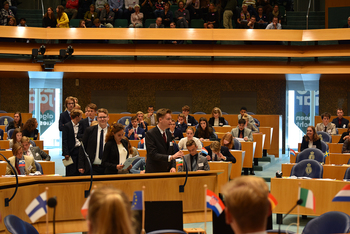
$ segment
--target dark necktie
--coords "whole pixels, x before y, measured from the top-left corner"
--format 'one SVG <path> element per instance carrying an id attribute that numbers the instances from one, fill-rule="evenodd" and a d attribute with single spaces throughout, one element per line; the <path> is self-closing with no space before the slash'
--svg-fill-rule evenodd
<path id="1" fill-rule="evenodd" d="M 327 132 L 327 127 L 325 125 L 324 132 Z"/>
<path id="2" fill-rule="evenodd" d="M 218 157 L 216 153 L 215 155 L 215 157 L 214 161 L 218 161 Z"/>
<path id="3" fill-rule="evenodd" d="M 239 138 L 243 138 L 243 131 L 240 131 L 240 133 Z"/>
<path id="4" fill-rule="evenodd" d="M 196 171 L 197 169 L 197 161 L 195 156 L 190 156 L 194 158 L 193 159 L 191 167 L 191 171 Z"/>
<path id="5" fill-rule="evenodd" d="M 99 159 L 102 159 L 103 153 L 104 134 L 103 132 L 104 132 L 103 128 L 101 131 L 100 138 L 99 153 Z"/>
<path id="6" fill-rule="evenodd" d="M 137 130 L 135 127 L 134 132 L 134 140 L 137 140 L 138 139 Z"/>
<path id="7" fill-rule="evenodd" d="M 163 134 L 163 138 L 165 143 L 167 143 L 167 139 L 164 131 Z"/>

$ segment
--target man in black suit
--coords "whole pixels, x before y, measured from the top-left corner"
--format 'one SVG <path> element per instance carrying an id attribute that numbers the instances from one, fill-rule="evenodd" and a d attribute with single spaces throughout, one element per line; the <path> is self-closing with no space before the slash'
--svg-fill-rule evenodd
<path id="1" fill-rule="evenodd" d="M 65 103 L 66 111 L 60 114 L 59 123 L 59 131 L 63 131 L 63 128 L 65 124 L 71 121 L 70 112 L 74 109 L 75 105 L 75 102 L 74 97 L 70 96 L 66 98 Z"/>
<path id="2" fill-rule="evenodd" d="M 84 133 L 82 141 L 83 145 L 92 165 L 93 173 L 95 175 L 103 175 L 105 169 L 102 165 L 102 159 L 106 136 L 108 131 L 108 122 L 109 118 L 107 109 L 102 108 L 97 110 L 97 117 L 98 125 L 92 126 L 87 128 Z M 85 154 L 81 146 L 79 154 L 79 172 L 83 174 L 90 174 L 90 167 Z"/>
<path id="3" fill-rule="evenodd" d="M 79 152 L 80 142 L 78 138 L 79 123 L 82 117 L 83 112 L 80 110 L 73 109 L 70 114 L 71 116 L 71 121 L 67 123 L 63 126 L 62 137 L 62 154 L 65 158 L 67 160 L 71 157 L 73 161 L 73 164 L 66 166 L 66 176 L 79 176 L 80 174 L 78 170 L 78 162 Z"/>
<path id="4" fill-rule="evenodd" d="M 166 132 L 166 129 L 170 127 L 171 119 L 171 110 L 163 108 L 157 111 L 156 118 L 158 125 L 147 132 L 145 137 L 146 145 L 147 156 L 146 165 L 146 173 L 165 172 L 176 172 L 176 159 L 184 156 L 183 152 L 179 151 L 174 154 L 174 148 L 170 132 Z"/>
<path id="5" fill-rule="evenodd" d="M 78 138 L 81 139 L 82 139 L 84 133 L 86 129 L 90 126 L 93 121 L 97 121 L 96 115 L 97 111 L 97 105 L 93 103 L 91 103 L 86 106 L 86 111 L 85 113 L 87 118 L 81 120 L 79 124 L 79 131 Z"/>
<path id="6" fill-rule="evenodd" d="M 208 152 L 208 155 L 205 157 L 210 161 L 230 161 L 233 163 L 237 162 L 236 161 L 235 157 L 231 154 L 228 148 L 224 146 L 221 146 L 219 142 L 217 141 L 213 141 L 210 146 L 206 146 L 205 148 Z"/>
<path id="7" fill-rule="evenodd" d="M 189 126 L 195 126 L 199 123 L 198 122 L 194 117 L 189 115 L 190 109 L 191 108 L 187 105 L 186 105 L 182 107 L 182 112 L 185 116 L 185 123 Z"/>
<path id="8" fill-rule="evenodd" d="M 333 119 L 332 122 L 333 123 L 335 124 L 337 128 L 347 128 L 349 123 L 349 120 L 348 120 L 344 118 L 343 117 L 343 110 L 342 108 L 338 108 L 337 111 L 337 115 L 338 117 Z"/>
<path id="9" fill-rule="evenodd" d="M 156 19 L 156 23 L 150 24 L 149 28 L 164 28 L 164 25 L 162 23 L 162 19 L 163 18 L 159 17 Z"/>
<path id="10" fill-rule="evenodd" d="M 176 124 L 174 119 L 172 119 L 171 122 L 170 128 L 166 130 L 169 131 L 171 133 L 172 139 L 173 140 L 179 140 L 183 138 L 184 138 L 182 130 L 180 128 L 176 128 Z"/>

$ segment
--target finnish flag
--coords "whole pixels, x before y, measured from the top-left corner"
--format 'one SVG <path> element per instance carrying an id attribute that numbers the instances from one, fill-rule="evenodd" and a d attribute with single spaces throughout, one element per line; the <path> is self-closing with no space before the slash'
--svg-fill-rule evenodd
<path id="1" fill-rule="evenodd" d="M 46 190 L 45 192 L 41 193 L 38 197 L 33 200 L 26 209 L 25 212 L 29 217 L 32 223 L 36 222 L 36 221 L 47 213 L 47 197 Z"/>

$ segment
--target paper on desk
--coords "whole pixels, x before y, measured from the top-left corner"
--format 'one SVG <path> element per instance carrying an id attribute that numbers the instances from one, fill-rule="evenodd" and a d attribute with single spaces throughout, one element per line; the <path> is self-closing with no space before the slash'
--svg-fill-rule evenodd
<path id="1" fill-rule="evenodd" d="M 65 167 L 66 167 L 74 163 L 71 157 L 71 156 L 67 159 L 69 160 L 63 159 L 62 160 L 62 161 Z"/>
<path id="2" fill-rule="evenodd" d="M 125 160 L 123 169 L 127 169 L 137 157 L 138 159 L 139 157 L 140 156 L 136 156 L 131 158 L 126 159 L 126 162 Z"/>
<path id="3" fill-rule="evenodd" d="M 240 142 L 245 142 L 244 138 L 235 138 Z"/>

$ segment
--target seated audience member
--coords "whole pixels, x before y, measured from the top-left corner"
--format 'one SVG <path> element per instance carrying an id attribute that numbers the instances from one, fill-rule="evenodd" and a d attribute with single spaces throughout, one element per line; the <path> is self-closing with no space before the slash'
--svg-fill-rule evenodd
<path id="1" fill-rule="evenodd" d="M 86 24 L 85 20 L 81 20 L 80 19 L 78 28 L 86 28 Z"/>
<path id="2" fill-rule="evenodd" d="M 273 8 L 270 3 L 270 0 L 258 0 L 257 2 L 257 6 L 262 7 L 263 11 L 263 12 L 267 17 L 273 9 Z M 266 21 L 267 23 L 267 20 Z"/>
<path id="3" fill-rule="evenodd" d="M 136 113 L 138 126 L 143 129 L 144 129 L 145 132 L 149 131 L 148 130 L 148 123 L 144 121 L 144 115 L 142 111 L 139 111 Z"/>
<path id="4" fill-rule="evenodd" d="M 25 136 L 26 136 L 33 140 L 38 140 L 38 131 L 37 126 L 38 128 L 38 123 L 36 119 L 35 118 L 31 118 L 27 120 L 27 121 L 24 125 L 22 131 L 22 135 Z"/>
<path id="5" fill-rule="evenodd" d="M 153 4 L 152 0 L 142 0 L 141 3 L 142 1 L 140 8 L 141 6 L 141 10 L 139 10 L 143 13 L 144 17 L 144 20 L 148 19 L 152 19 L 156 18 L 154 16 L 154 2 Z"/>
<path id="6" fill-rule="evenodd" d="M 55 28 L 57 24 L 57 21 L 54 13 L 54 9 L 52 7 L 48 7 L 47 11 L 44 16 L 42 20 L 42 27 L 47 28 Z"/>
<path id="7" fill-rule="evenodd" d="M 209 120 L 209 124 L 212 126 L 218 126 L 222 127 L 222 126 L 226 125 L 225 120 L 222 116 L 222 114 L 221 110 L 217 107 L 213 108 L 212 112 L 212 116 Z"/>
<path id="8" fill-rule="evenodd" d="M 184 41 L 182 40 L 167 40 L 163 42 L 165 43 L 163 44 L 184 44 Z M 170 28 L 176 28 L 176 26 L 175 22 L 171 22 L 170 24 Z"/>
<path id="9" fill-rule="evenodd" d="M 90 7 L 93 2 L 92 0 L 79 0 L 79 3 L 78 14 L 77 18 L 82 19 L 84 18 L 85 13 L 89 11 Z"/>
<path id="10" fill-rule="evenodd" d="M 140 7 L 139 5 L 135 5 L 134 8 L 135 12 L 131 14 L 131 19 L 130 17 L 131 24 L 128 26 L 131 28 L 142 28 L 143 26 L 143 13 L 140 12 Z"/>
<path id="11" fill-rule="evenodd" d="M 257 15 L 256 8 L 256 1 L 254 0 L 243 0 L 242 4 L 246 4 L 248 7 L 248 12 L 249 12 L 251 16 L 256 15 Z"/>
<path id="12" fill-rule="evenodd" d="M 181 1 L 178 2 L 179 9 L 176 11 L 175 12 L 175 20 L 177 28 L 188 28 L 189 23 L 190 19 L 190 14 L 188 10 L 184 8 L 184 3 Z"/>
<path id="13" fill-rule="evenodd" d="M 207 14 L 209 9 L 210 3 L 210 1 L 208 0 L 200 0 L 200 7 L 203 18 L 204 16 L 204 19 Z M 215 5 L 214 3 L 214 8 L 216 8 Z"/>
<path id="14" fill-rule="evenodd" d="M 316 126 L 316 132 L 321 131 L 329 133 L 327 134 L 335 135 L 336 133 L 336 125 L 332 123 L 329 122 L 331 115 L 327 112 L 326 112 L 321 115 L 322 123 L 318 123 Z"/>
<path id="15" fill-rule="evenodd" d="M 131 14 L 135 12 L 134 6 L 139 4 L 139 0 L 125 0 L 125 4 L 123 5 L 125 5 L 124 18 L 126 18 L 129 22 L 130 23 Z"/>
<path id="16" fill-rule="evenodd" d="M 96 0 L 95 3 L 95 8 L 96 12 L 100 15 L 102 11 L 103 9 L 104 11 L 104 7 L 107 2 L 108 4 L 108 1 L 106 0 Z"/>
<path id="17" fill-rule="evenodd" d="M 164 12 L 163 10 L 160 17 L 162 18 L 162 22 L 164 23 L 165 27 L 170 27 L 170 23 L 173 22 L 173 13 L 170 9 L 170 5 L 169 2 L 166 2 L 164 6 Z"/>
<path id="18" fill-rule="evenodd" d="M 157 23 L 150 24 L 149 28 L 164 28 L 164 25 L 162 23 L 162 18 L 161 17 L 157 17 L 156 22 Z"/>
<path id="19" fill-rule="evenodd" d="M 266 233 L 266 227 L 271 205 L 268 199 L 269 191 L 265 181 L 262 178 L 250 176 L 244 176 L 235 178 L 224 186 L 223 194 L 225 198 L 225 204 L 226 206 L 225 211 L 226 223 L 230 225 L 235 234 L 246 233 Z"/>
<path id="20" fill-rule="evenodd" d="M 267 17 L 266 16 L 263 12 L 263 7 L 259 6 L 261 7 L 258 7 L 258 13 L 256 17 L 256 20 L 259 25 L 261 29 L 265 29 L 267 27 L 268 23 Z"/>
<path id="21" fill-rule="evenodd" d="M 67 0 L 66 5 L 65 13 L 69 14 L 73 14 L 72 15 L 71 19 L 75 19 L 77 15 L 78 11 L 79 4 L 79 0 Z"/>
<path id="22" fill-rule="evenodd" d="M 39 160 L 50 161 L 51 157 L 46 153 L 38 147 L 31 147 L 29 137 L 28 139 L 25 135 L 23 138 L 22 136 L 21 142 L 23 147 L 23 151 L 24 155 L 33 157 L 35 161 L 36 160 Z"/>
<path id="23" fill-rule="evenodd" d="M 17 26 L 22 27 L 27 27 L 26 23 L 26 19 L 24 18 L 20 18 L 19 23 Z"/>
<path id="24" fill-rule="evenodd" d="M 280 23 L 278 23 L 278 18 L 276 17 L 274 17 L 271 23 L 267 25 L 266 29 L 282 29 L 282 27 Z"/>
<path id="25" fill-rule="evenodd" d="M 176 128 L 175 120 L 172 119 L 171 121 L 170 128 L 166 130 L 169 131 L 171 133 L 172 139 L 173 140 L 179 140 L 183 138 L 184 138 L 183 133 L 180 128 Z"/>
<path id="26" fill-rule="evenodd" d="M 16 142 L 13 146 L 12 150 L 13 156 L 9 158 L 8 159 L 13 167 L 17 170 L 17 174 L 20 175 L 29 175 L 29 173 L 34 173 L 36 172 L 36 168 L 35 164 L 34 159 L 33 157 L 25 156 L 23 154 L 23 148 L 21 144 Z M 10 165 L 8 163 L 6 170 L 6 175 L 14 175 L 15 173 Z M 25 164 L 25 166 L 21 165 Z"/>
<path id="27" fill-rule="evenodd" d="M 97 19 L 97 12 L 95 12 L 95 5 L 91 4 L 90 6 L 90 10 L 85 13 L 84 18 L 86 26 L 87 27 L 91 27 L 93 26 L 93 22 L 96 17 Z"/>
<path id="28" fill-rule="evenodd" d="M 272 22 L 274 17 L 277 17 L 277 23 L 281 24 L 281 16 L 279 11 L 279 7 L 278 4 L 275 4 L 273 10 L 269 15 L 268 18 L 268 22 L 270 23 Z"/>
<path id="29" fill-rule="evenodd" d="M 17 128 L 13 131 L 13 133 L 11 139 L 9 139 L 9 148 L 12 148 L 15 143 L 17 143 L 21 144 L 22 134 L 21 129 Z"/>
<path id="30" fill-rule="evenodd" d="M 204 141 L 215 140 L 217 139 L 215 135 L 212 127 L 210 126 L 209 125 L 207 120 L 205 117 L 201 117 L 199 121 L 199 125 L 196 131 L 194 136 L 200 139 L 200 141 Z"/>
<path id="31" fill-rule="evenodd" d="M 212 3 L 210 3 L 208 13 L 206 15 L 206 23 L 204 23 L 204 28 L 207 28 L 209 24 L 213 25 L 213 28 L 219 28 L 219 17 L 218 12 L 217 12 L 214 4 Z"/>
<path id="32" fill-rule="evenodd" d="M 243 115 L 247 113 L 247 108 L 245 107 L 241 107 L 240 112 L 239 116 L 238 114 L 238 119 L 241 119 Z M 248 114 L 249 123 L 254 124 L 252 125 L 257 125 L 255 122 L 253 117 Z"/>
<path id="33" fill-rule="evenodd" d="M 130 170 L 130 173 L 135 174 L 144 174 L 145 172 L 146 160 L 147 159 L 143 157 L 141 158 L 134 164 Z"/>
<path id="34" fill-rule="evenodd" d="M 322 147 L 320 138 L 317 134 L 317 132 L 313 126 L 309 126 L 308 128 L 307 126 L 307 132 L 305 136 L 303 138 L 300 149 L 300 152 L 304 150 L 304 149 L 311 148 L 317 148 L 321 150 L 322 150 Z"/>
<path id="35" fill-rule="evenodd" d="M 205 148 L 208 152 L 208 155 L 205 157 L 210 161 L 229 161 L 233 163 L 237 162 L 236 161 L 235 157 L 230 153 L 229 148 L 221 145 L 220 144 L 218 141 L 213 141 L 210 146 L 206 146 Z"/>
<path id="36" fill-rule="evenodd" d="M 109 0 L 110 7 L 114 13 L 115 17 L 115 19 L 121 19 L 123 16 L 123 7 L 124 1 L 122 0 Z"/>
<path id="37" fill-rule="evenodd" d="M 57 14 L 57 18 L 56 19 L 57 23 L 56 27 L 61 28 L 69 28 L 69 19 L 67 15 L 64 11 L 64 7 L 61 5 L 59 5 L 56 9 Z"/>
<path id="38" fill-rule="evenodd" d="M 154 17 L 156 18 L 160 17 L 163 11 L 164 11 L 164 7 L 165 5 L 163 1 L 164 0 L 157 0 L 154 5 L 155 7 L 154 13 Z"/>
<path id="39" fill-rule="evenodd" d="M 236 128 L 232 129 L 231 133 L 234 138 L 240 138 L 245 140 L 243 141 L 253 141 L 252 131 L 249 129 L 245 127 L 246 122 L 247 121 L 243 119 L 239 119 L 238 124 L 238 126 Z"/>
<path id="40" fill-rule="evenodd" d="M 186 143 L 187 150 L 189 151 L 189 154 L 185 155 L 182 159 L 186 161 L 186 164 L 184 163 L 178 167 L 178 172 L 186 171 L 186 165 L 187 163 L 188 171 L 209 171 L 210 169 L 207 158 L 199 154 L 198 155 L 196 143 L 192 140 L 188 140 Z"/>
<path id="41" fill-rule="evenodd" d="M 16 20 L 14 17 L 11 17 L 8 21 L 8 22 L 7 26 L 16 26 L 17 25 Z"/>
<path id="42" fill-rule="evenodd" d="M 131 126 L 126 127 L 125 132 L 125 136 L 130 140 L 140 140 L 144 138 L 145 137 L 145 133 L 144 129 L 139 127 L 138 124 L 137 120 L 137 116 L 133 116 L 131 119 Z"/>
<path id="43" fill-rule="evenodd" d="M 19 2 L 20 1 L 14 0 L 7 0 L 8 4 L 9 2 L 9 8 L 13 13 L 15 16 L 16 18 L 17 14 L 17 6 Z M 2 0 L 2 2 L 5 2 L 6 0 Z"/>
<path id="44" fill-rule="evenodd" d="M 9 6 L 9 2 L 8 1 L 4 1 L 6 2 L 3 2 L 3 8 L 1 9 L 0 16 L 0 25 L 8 25 L 8 21 L 13 17 L 15 17 L 14 13 L 12 11 Z"/>
<path id="45" fill-rule="evenodd" d="M 346 25 L 345 24 L 343 28 L 350 28 L 350 17 L 348 17 L 348 23 Z"/>
<path id="46" fill-rule="evenodd" d="M 147 114 L 145 118 L 145 120 L 148 124 L 148 125 L 152 126 L 156 126 L 156 117 L 154 113 L 154 108 L 153 106 L 149 106 L 147 110 Z"/>
<path id="47" fill-rule="evenodd" d="M 178 145 L 180 150 L 187 149 L 186 146 L 186 142 L 190 140 L 193 140 L 196 144 L 198 150 L 201 150 L 202 148 L 202 144 L 200 140 L 198 138 L 194 137 L 194 131 L 193 127 L 188 127 L 186 131 L 186 137 L 183 138 L 179 141 Z"/>
<path id="48" fill-rule="evenodd" d="M 235 149 L 234 144 L 233 137 L 231 133 L 227 132 L 222 138 L 220 142 L 221 146 L 224 146 L 228 148 L 229 149 Z"/>
<path id="49" fill-rule="evenodd" d="M 223 17 L 223 25 L 225 28 L 226 29 L 233 29 L 232 20 L 234 13 L 236 10 L 237 4 L 237 0 L 228 0 L 225 6 L 223 6 L 224 10 Z M 218 9 L 221 9 L 220 5 L 222 4 L 220 3 L 217 4 Z"/>
<path id="50" fill-rule="evenodd" d="M 342 153 L 350 153 L 350 144 L 349 139 L 346 139 L 344 143 L 343 142 Z"/>
<path id="51" fill-rule="evenodd" d="M 129 157 L 134 157 L 139 156 L 139 153 L 135 147 L 131 145 L 131 144 L 128 138 L 124 136 L 123 135 L 123 139 L 127 141 L 128 143 L 128 151 Z"/>
<path id="52" fill-rule="evenodd" d="M 258 133 L 259 132 L 258 128 L 254 127 L 256 126 L 250 123 L 249 122 L 249 118 L 247 113 L 245 113 L 242 118 L 243 119 L 246 121 L 245 128 L 247 128 L 251 130 L 253 134 L 254 133 Z"/>
<path id="53" fill-rule="evenodd" d="M 119 123 L 114 123 L 110 128 L 107 134 L 106 139 L 106 143 L 104 147 L 102 160 L 102 164 L 105 168 L 105 174 L 122 174 L 129 173 L 129 170 L 133 167 L 130 165 L 127 169 L 123 169 L 125 161 L 129 156 L 128 142 L 123 138 L 124 132 L 124 126 Z"/>
<path id="54" fill-rule="evenodd" d="M 248 11 L 248 6 L 245 4 L 243 4 L 242 7 L 242 11 L 240 13 L 238 18 L 237 19 L 237 28 L 246 28 L 248 23 L 250 20 L 250 13 Z"/>
<path id="55" fill-rule="evenodd" d="M 106 234 L 111 232 L 121 234 L 135 234 L 132 222 L 131 203 L 128 199 L 126 195 L 120 190 L 113 187 L 97 187 L 91 195 L 88 206 L 88 233 L 94 234 L 97 233 L 102 234 Z"/>
<path id="56" fill-rule="evenodd" d="M 114 18 L 114 12 L 110 10 L 110 7 L 108 3 L 107 2 L 104 6 L 104 8 L 101 12 L 100 17 L 100 22 L 108 28 L 113 28 Z"/>
<path id="57" fill-rule="evenodd" d="M 176 123 L 176 128 L 179 128 L 182 132 L 186 132 L 188 126 L 187 125 L 185 122 L 185 118 L 186 118 L 184 114 L 179 114 L 178 117 L 178 119 Z"/>
<path id="58" fill-rule="evenodd" d="M 343 117 L 343 110 L 342 108 L 338 108 L 337 111 L 337 115 L 338 117 L 333 119 L 332 122 L 334 125 L 335 123 L 336 128 L 346 128 L 348 126 L 349 122 L 350 121 L 344 118 Z"/>
<path id="59" fill-rule="evenodd" d="M 195 126 L 199 123 L 197 121 L 193 116 L 189 115 L 190 109 L 191 108 L 187 105 L 186 105 L 182 107 L 182 113 L 184 114 L 185 118 L 185 123 L 189 126 Z"/>
<path id="60" fill-rule="evenodd" d="M 101 24 L 99 19 L 97 18 L 98 19 L 94 19 L 92 28 L 107 28 L 105 26 Z"/>
<path id="61" fill-rule="evenodd" d="M 260 25 L 256 22 L 256 17 L 253 15 L 252 15 L 247 25 L 247 29 L 260 29 Z"/>
<path id="62" fill-rule="evenodd" d="M 189 11 L 190 15 L 190 19 L 201 19 L 203 18 L 200 6 L 200 0 L 187 0 L 185 8 Z"/>
<path id="63" fill-rule="evenodd" d="M 346 132 L 343 132 L 341 137 L 340 138 L 338 143 L 344 143 L 345 140 L 350 138 L 349 134 L 350 132 L 350 124 L 347 125 L 348 128 Z"/>
<path id="64" fill-rule="evenodd" d="M 23 128 L 23 126 L 21 114 L 20 112 L 16 112 L 14 115 L 13 121 L 9 122 L 7 129 L 7 131 L 11 129 L 22 128 Z"/>

